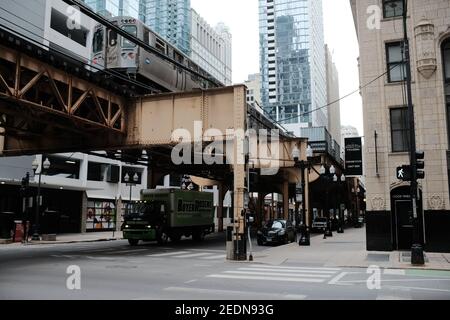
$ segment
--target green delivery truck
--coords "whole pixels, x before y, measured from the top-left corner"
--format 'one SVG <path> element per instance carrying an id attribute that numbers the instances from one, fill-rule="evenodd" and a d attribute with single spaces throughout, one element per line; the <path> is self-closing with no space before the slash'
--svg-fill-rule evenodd
<path id="1" fill-rule="evenodd" d="M 191 237 L 197 241 L 202 241 L 207 234 L 213 233 L 215 229 L 214 222 L 214 208 L 213 193 L 203 192 L 188 191 L 176 189 L 157 189 L 155 190 L 141 190 L 141 201 L 134 204 L 130 210 L 125 216 L 123 228 L 123 233 L 124 239 L 128 239 L 129 244 L 133 246 L 137 245 L 141 241 L 158 241 L 159 244 L 166 244 L 169 240 L 176 242 L 180 240 L 182 236 Z"/>

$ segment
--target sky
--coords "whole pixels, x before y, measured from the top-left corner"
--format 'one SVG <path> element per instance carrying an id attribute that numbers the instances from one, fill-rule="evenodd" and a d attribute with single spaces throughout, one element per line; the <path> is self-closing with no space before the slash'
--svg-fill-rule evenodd
<path id="1" fill-rule="evenodd" d="M 235 84 L 244 82 L 250 74 L 259 73 L 259 31 L 258 0 L 191 0 L 191 5 L 210 25 L 215 26 L 218 22 L 223 22 L 229 27 L 233 37 L 233 80 Z M 350 5 L 348 0 L 323 0 L 324 16 L 325 41 L 329 46 L 339 73 L 340 91 L 341 97 L 357 89 L 360 85 L 357 59 L 359 55 L 357 38 Z M 341 125 L 350 125 L 356 127 L 361 135 L 363 135 L 362 103 L 360 95 L 357 93 L 341 101 Z"/>

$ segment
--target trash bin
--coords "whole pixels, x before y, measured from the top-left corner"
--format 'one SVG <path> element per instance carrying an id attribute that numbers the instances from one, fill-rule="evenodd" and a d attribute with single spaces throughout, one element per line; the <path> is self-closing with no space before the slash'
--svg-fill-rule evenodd
<path id="1" fill-rule="evenodd" d="M 11 239 L 11 232 L 14 228 L 14 217 L 15 213 L 11 212 L 1 212 L 0 215 L 0 239 Z"/>

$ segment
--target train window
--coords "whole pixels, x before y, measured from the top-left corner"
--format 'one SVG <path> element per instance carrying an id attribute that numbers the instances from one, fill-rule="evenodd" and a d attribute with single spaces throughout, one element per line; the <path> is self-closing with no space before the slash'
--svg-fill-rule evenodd
<path id="1" fill-rule="evenodd" d="M 184 63 L 184 57 L 179 53 L 175 51 L 174 52 L 174 59 L 178 62 L 182 64 Z"/>
<path id="2" fill-rule="evenodd" d="M 93 44 L 93 51 L 94 53 L 98 53 L 102 51 L 103 49 L 104 34 L 104 30 L 103 29 L 99 29 L 94 33 Z"/>
<path id="3" fill-rule="evenodd" d="M 109 30 L 108 37 L 109 45 L 112 46 L 116 46 L 117 44 L 117 40 L 118 36 L 117 32 L 113 30 Z"/>
<path id="4" fill-rule="evenodd" d="M 149 30 L 148 29 L 144 29 L 144 37 L 143 41 L 147 44 L 149 44 L 150 38 Z"/>
<path id="5" fill-rule="evenodd" d="M 156 37 L 156 40 L 155 45 L 156 49 L 160 51 L 161 53 L 166 54 L 166 43 L 162 40 L 160 38 Z"/>
<path id="6" fill-rule="evenodd" d="M 122 29 L 133 36 L 137 37 L 137 27 L 133 25 L 124 25 L 126 26 L 122 26 Z M 132 48 L 136 47 L 136 44 L 126 39 L 122 38 L 122 47 L 125 48 Z"/>
<path id="7" fill-rule="evenodd" d="M 51 28 L 61 34 L 83 46 L 86 47 L 87 43 L 87 36 L 89 32 L 85 27 L 81 26 L 78 28 L 69 28 L 70 25 L 66 21 L 70 21 L 69 17 L 52 8 L 51 15 Z"/>

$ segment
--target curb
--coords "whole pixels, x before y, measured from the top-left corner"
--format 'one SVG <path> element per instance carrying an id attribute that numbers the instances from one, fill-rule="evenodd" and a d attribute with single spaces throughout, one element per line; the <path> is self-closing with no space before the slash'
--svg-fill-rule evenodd
<path id="1" fill-rule="evenodd" d="M 79 240 L 63 241 L 65 240 L 59 241 L 38 241 L 40 242 L 35 241 L 31 241 L 25 244 L 28 245 L 35 245 L 33 246 L 52 244 L 63 244 L 82 243 L 105 242 L 122 240 L 124 239 L 114 238 L 105 238 L 103 239 L 99 239 L 83 240 Z M 0 244 L 12 244 L 12 242 L 6 242 L 4 243 L 0 242 Z"/>
<path id="2" fill-rule="evenodd" d="M 437 268 L 437 267 L 416 266 L 380 266 L 380 269 L 384 269 L 405 270 L 416 270 L 435 271 L 450 271 L 450 267 Z M 333 267 L 348 268 L 367 268 L 370 266 L 356 265 L 351 266 L 343 265 L 338 265 L 334 266 L 333 264 Z"/>

